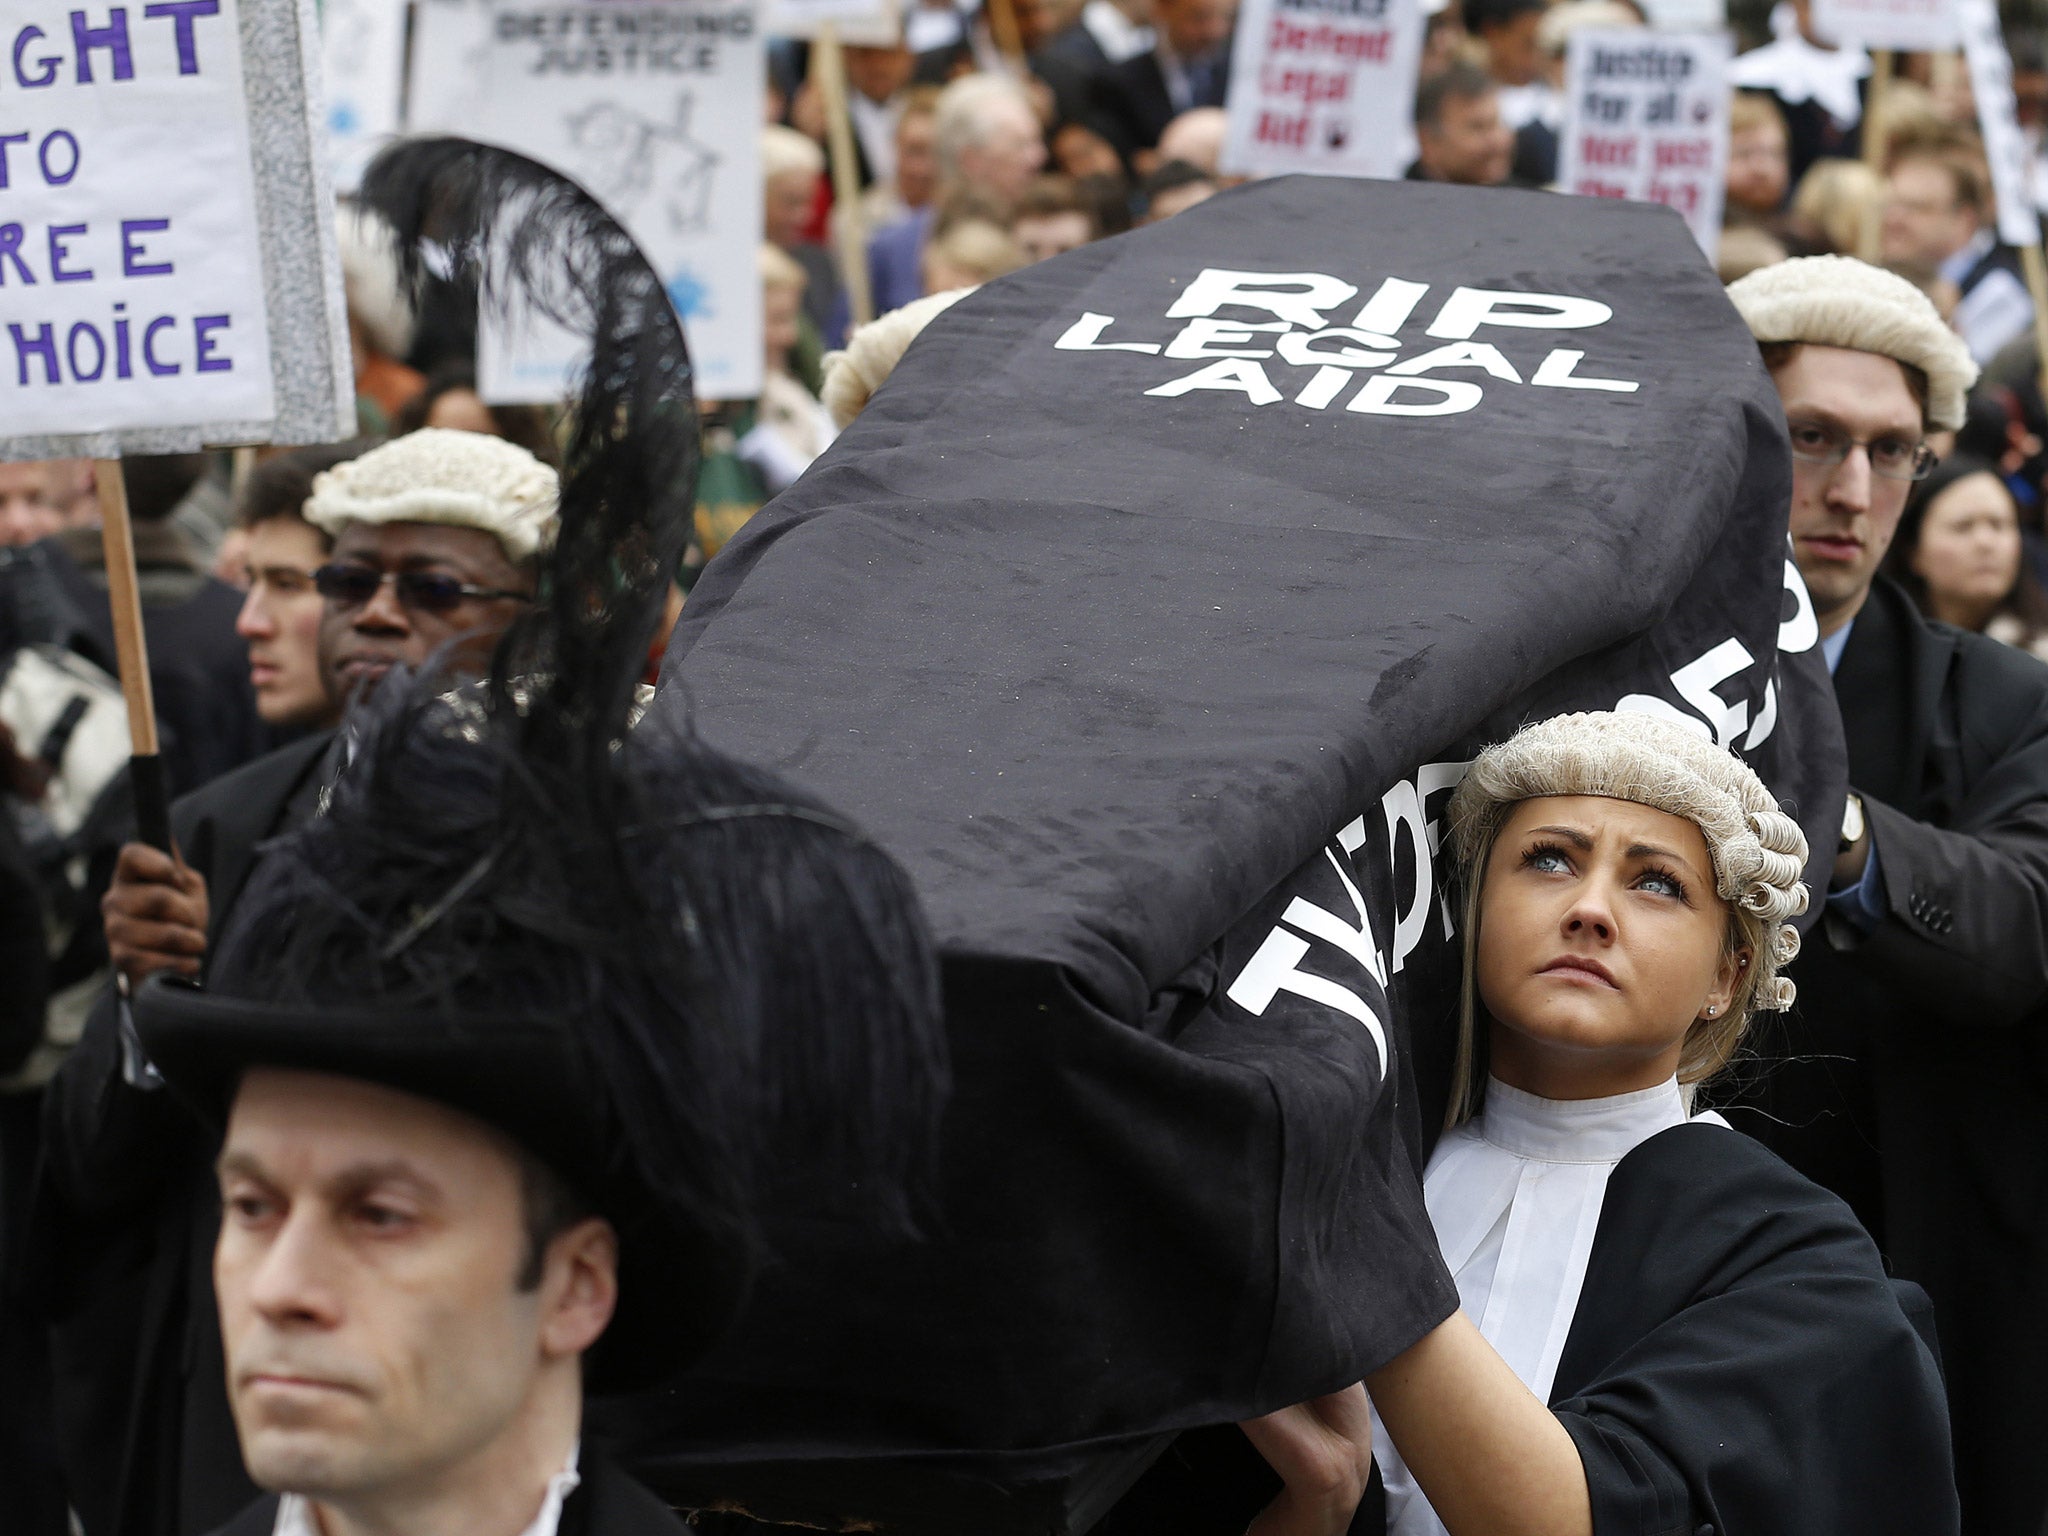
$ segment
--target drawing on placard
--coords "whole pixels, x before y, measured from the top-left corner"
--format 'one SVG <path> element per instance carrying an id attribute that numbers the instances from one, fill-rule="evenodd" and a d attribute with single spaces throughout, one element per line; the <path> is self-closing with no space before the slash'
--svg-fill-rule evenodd
<path id="1" fill-rule="evenodd" d="M 623 220 L 634 215 L 649 196 L 659 199 L 658 210 L 677 234 L 701 231 L 709 227 L 710 201 L 719 156 L 690 133 L 694 97 L 686 92 L 679 98 L 672 121 L 665 122 L 611 102 L 595 102 L 563 120 L 569 151 L 567 167 L 577 180 Z"/>

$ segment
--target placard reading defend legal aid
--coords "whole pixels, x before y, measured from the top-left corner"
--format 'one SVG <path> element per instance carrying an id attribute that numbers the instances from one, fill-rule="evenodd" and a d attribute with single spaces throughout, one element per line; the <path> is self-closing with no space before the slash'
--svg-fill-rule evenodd
<path id="1" fill-rule="evenodd" d="M 1570 35 L 1565 78 L 1566 116 L 1560 137 L 1559 186 L 1569 193 L 1665 204 L 1682 214 L 1705 250 L 1713 250 L 1720 226 L 1728 148 L 1728 88 L 1725 77 L 1732 46 L 1725 34 L 1664 34 L 1584 29 Z"/>
<path id="2" fill-rule="evenodd" d="M 330 440 L 345 433 L 351 400 L 339 281 L 324 179 L 311 161 L 312 136 L 303 85 L 311 7 L 271 0 L 245 15 L 234 0 L 171 0 L 58 7 L 26 0 L 0 0 L 0 457 L 162 451 L 214 443 Z M 265 66 L 258 109 L 244 90 L 257 60 Z M 266 144 L 252 156 L 251 111 L 259 114 Z M 266 239 L 280 258 L 266 265 Z"/>
<path id="3" fill-rule="evenodd" d="M 1229 124 L 1220 164 L 1232 174 L 1263 175 L 1303 172 L 1382 178 L 1398 178 L 1405 169 L 1423 27 L 1418 0 L 1242 0 L 1237 20 L 1229 95 Z"/>

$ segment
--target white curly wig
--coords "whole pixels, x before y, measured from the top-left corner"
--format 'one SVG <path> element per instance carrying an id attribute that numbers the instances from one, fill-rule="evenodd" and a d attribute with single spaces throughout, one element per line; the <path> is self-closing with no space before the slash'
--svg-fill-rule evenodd
<path id="1" fill-rule="evenodd" d="M 1696 1026 L 1680 1057 L 1681 1082 L 1700 1082 L 1726 1063 L 1753 1011 L 1790 1008 L 1795 984 L 1780 973 L 1799 951 L 1799 936 L 1788 920 L 1807 910 L 1808 893 L 1802 877 L 1808 854 L 1807 838 L 1755 773 L 1734 755 L 1673 721 L 1646 714 L 1601 712 L 1564 715 L 1530 725 L 1478 755 L 1448 807 L 1453 843 L 1467 890 L 1467 1037 L 1460 1042 L 1461 1084 L 1470 1076 L 1470 997 L 1478 890 L 1485 863 L 1501 828 L 1516 804 L 1537 797 L 1583 795 L 1629 801 L 1682 818 L 1698 826 L 1711 857 L 1717 893 L 1731 909 L 1731 937 L 1748 944 L 1751 960 L 1726 1016 Z M 1468 1082 L 1463 1096 L 1454 1094 L 1453 1119 L 1470 1109 Z"/>
<path id="2" fill-rule="evenodd" d="M 1848 256 L 1824 255 L 1783 261 L 1754 271 L 1728 286 L 1727 294 L 1759 343 L 1803 343 L 1876 353 L 1918 369 L 1928 381 L 1927 421 L 1934 429 L 1960 429 L 1965 419 L 1967 394 L 1980 373 L 1961 338 L 1949 328 L 1926 295 L 1905 278 Z"/>
<path id="3" fill-rule="evenodd" d="M 975 290 L 971 286 L 928 295 L 885 314 L 852 332 L 845 349 L 828 353 L 823 360 L 824 377 L 820 397 L 840 431 L 847 429 L 907 352 L 911 343 L 938 315 Z"/>
<path id="4" fill-rule="evenodd" d="M 473 527 L 496 536 L 511 561 L 525 563 L 553 540 L 559 490 L 556 473 L 524 448 L 488 435 L 442 428 L 421 428 L 315 476 L 302 516 L 332 538 L 349 523 L 426 523 Z"/>

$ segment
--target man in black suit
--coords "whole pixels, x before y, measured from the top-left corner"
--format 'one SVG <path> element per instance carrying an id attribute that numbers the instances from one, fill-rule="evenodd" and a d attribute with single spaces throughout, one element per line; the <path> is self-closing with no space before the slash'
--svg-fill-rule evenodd
<path id="1" fill-rule="evenodd" d="M 2048 666 L 1990 639 L 1925 620 L 1901 590 L 1876 574 L 1914 480 L 1932 463 L 1924 432 L 1959 425 L 1976 366 L 1928 301 L 1905 280 L 1849 259 L 1823 256 L 1759 270 L 1729 290 L 1760 342 L 1784 406 L 1794 459 L 1790 535 L 1812 607 L 1787 623 L 1817 626 L 1844 720 L 1851 787 L 1824 918 L 1794 968 L 1800 1004 L 1779 1035 L 1758 1041 L 1765 1060 L 1739 1122 L 1853 1205 L 1900 1276 L 1920 1283 L 1933 1298 L 1949 1392 L 1965 1532 L 1973 1536 L 2038 1536 L 2048 1504 L 2048 1371 L 2048 989 Z"/>
<path id="2" fill-rule="evenodd" d="M 216 1219 L 206 1131 L 166 1094 L 135 1044 L 125 1004 L 109 992 L 53 1083 L 45 1116 L 41 1243 L 58 1371 L 58 1431 L 73 1499 L 91 1536 L 191 1536 L 220 1525 L 252 1497 L 229 1422 L 208 1273 Z M 362 693 L 395 667 L 421 668 L 438 659 L 455 676 L 477 676 L 500 632 L 528 605 L 536 553 L 554 512 L 555 475 L 521 448 L 474 434 L 426 428 L 318 477 L 305 516 L 336 541 L 316 580 L 327 600 L 318 644 L 335 698 Z M 124 846 L 104 907 L 110 958 L 127 992 L 159 972 L 196 979 L 270 839 L 311 818 L 347 752 L 334 730 L 313 733 L 177 801 L 171 819 L 177 859 L 138 843 Z"/>
<path id="3" fill-rule="evenodd" d="M 1227 89 L 1237 0 L 1157 0 L 1155 11 L 1156 40 L 1150 50 L 1108 67 L 1093 78 L 1089 91 L 1094 126 L 1130 166 L 1141 152 L 1155 148 L 1167 124 L 1177 115 L 1197 107 L 1224 105 Z"/>

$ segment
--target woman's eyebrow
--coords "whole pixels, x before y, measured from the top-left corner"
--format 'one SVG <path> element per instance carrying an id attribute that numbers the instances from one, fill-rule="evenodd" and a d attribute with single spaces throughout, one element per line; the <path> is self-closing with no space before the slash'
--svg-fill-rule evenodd
<path id="1" fill-rule="evenodd" d="M 1632 859 L 1645 858 L 1662 858 L 1679 864 L 1688 870 L 1697 873 L 1690 861 L 1682 854 L 1674 850 L 1657 845 L 1639 842 L 1631 845 L 1627 851 L 1627 856 Z"/>
<path id="2" fill-rule="evenodd" d="M 1552 825 L 1529 829 L 1532 834 L 1549 834 L 1563 839 L 1581 851 L 1590 851 L 1593 846 L 1593 839 L 1582 830 L 1566 826 Z"/>

